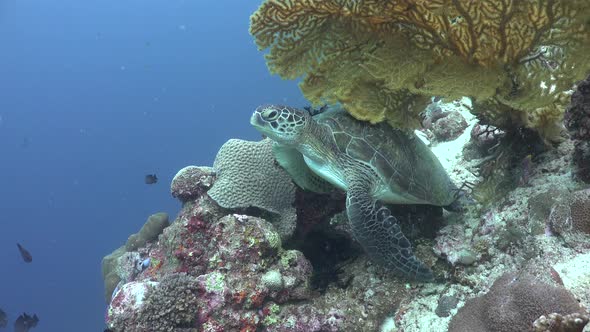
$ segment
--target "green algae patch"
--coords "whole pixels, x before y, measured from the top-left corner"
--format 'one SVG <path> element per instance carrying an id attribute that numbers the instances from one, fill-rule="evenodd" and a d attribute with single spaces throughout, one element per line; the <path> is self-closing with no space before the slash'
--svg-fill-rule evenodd
<path id="1" fill-rule="evenodd" d="M 205 283 L 205 288 L 207 292 L 214 293 L 218 293 L 222 292 L 225 287 L 225 276 L 222 274 L 218 272 L 212 272 L 206 276 Z"/>

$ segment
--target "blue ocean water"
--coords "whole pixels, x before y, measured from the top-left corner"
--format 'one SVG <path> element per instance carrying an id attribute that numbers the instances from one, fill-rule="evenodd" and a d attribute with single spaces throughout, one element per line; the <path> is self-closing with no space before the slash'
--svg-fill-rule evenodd
<path id="1" fill-rule="evenodd" d="M 169 195 L 169 184 L 176 171 L 187 165 L 211 165 L 219 147 L 231 137 L 254 139 L 260 135 L 248 125 L 250 113 L 257 105 L 272 102 L 300 106 L 306 104 L 295 83 L 283 81 L 268 73 L 263 57 L 248 34 L 249 16 L 257 7 L 257 1 L 146 0 L 58 1 L 24 0 L 1 0 L 0 8 L 0 308 L 9 314 L 9 332 L 14 320 L 22 311 L 40 316 L 37 332 L 102 331 L 105 306 L 100 265 L 102 257 L 122 245 L 130 234 L 138 230 L 150 214 L 164 210 L 174 219 L 180 205 Z M 33 254 L 33 263 L 23 263 L 16 246 L 18 241 Z M 161 181 L 151 187 L 143 183 L 146 173 L 156 173 Z"/>

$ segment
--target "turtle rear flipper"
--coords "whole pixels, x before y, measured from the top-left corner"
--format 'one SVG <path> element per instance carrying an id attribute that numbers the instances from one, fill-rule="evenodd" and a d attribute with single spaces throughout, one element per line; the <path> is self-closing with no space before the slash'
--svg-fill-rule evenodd
<path id="1" fill-rule="evenodd" d="M 372 260 L 407 277 L 422 281 L 431 281 L 433 277 L 432 271 L 424 264 L 414 256 L 409 240 L 405 237 L 396 218 L 391 213 L 389 209 L 372 198 L 369 190 L 372 183 L 369 178 L 362 179 L 350 179 L 346 203 L 347 213 L 354 237 L 361 245 Z"/>

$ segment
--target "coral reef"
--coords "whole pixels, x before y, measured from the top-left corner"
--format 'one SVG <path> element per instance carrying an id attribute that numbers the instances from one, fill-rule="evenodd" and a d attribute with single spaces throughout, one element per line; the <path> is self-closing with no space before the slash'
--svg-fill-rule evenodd
<path id="1" fill-rule="evenodd" d="M 383 317 L 395 307 L 407 291 L 404 284 L 376 269 L 365 258 L 352 261 L 333 276 L 338 281 L 327 285 L 322 297 L 312 287 L 313 267 L 301 251 L 284 248 L 274 224 L 257 217 L 240 214 L 227 214 L 205 193 L 185 202 L 176 220 L 166 228 L 156 243 L 148 243 L 136 252 L 125 253 L 131 257 L 148 257 L 150 262 L 149 267 L 138 270 L 126 279 L 115 293 L 107 311 L 106 321 L 110 330 L 132 332 L 159 331 L 349 331 L 376 330 L 381 324 Z M 128 262 L 119 259 L 117 269 L 129 266 Z M 312 217 L 320 218 L 321 213 Z M 330 212 L 323 217 L 329 218 Z"/>
<path id="2" fill-rule="evenodd" d="M 174 177 L 171 184 L 171 195 L 183 202 L 189 201 L 201 195 L 211 187 L 215 178 L 215 173 L 212 167 L 208 167 L 188 166 L 178 171 Z"/>
<path id="3" fill-rule="evenodd" d="M 485 203 L 471 202 L 462 214 L 449 213 L 423 206 L 395 206 L 392 210 L 404 231 L 415 243 L 416 255 L 432 267 L 437 280 L 430 284 L 411 283 L 391 275 L 371 262 L 351 236 L 343 205 L 343 194 L 338 191 L 314 195 L 299 188 L 287 196 L 296 216 L 296 232 L 284 242 L 279 232 L 281 214 L 254 207 L 221 208 L 212 197 L 211 191 L 224 176 L 227 191 L 234 181 L 245 181 L 236 176 L 235 180 L 204 167 L 188 167 L 173 182 L 171 191 L 183 204 L 176 220 L 157 237 L 128 252 L 124 245 L 103 261 L 106 287 L 112 290 L 106 294 L 110 302 L 106 315 L 107 327 L 113 331 L 139 332 L 178 331 L 393 331 L 402 332 L 443 331 L 467 324 L 486 324 L 480 331 L 494 328 L 545 331 L 582 331 L 588 311 L 578 305 L 590 306 L 590 235 L 580 230 L 587 224 L 588 188 L 573 178 L 570 165 L 576 146 L 570 139 L 551 150 L 536 150 L 535 146 L 514 138 L 514 132 L 502 132 L 481 122 L 471 114 L 472 104 L 465 99 L 456 102 L 435 104 L 443 113 L 460 112 L 468 125 L 460 136 L 448 142 L 432 140 L 430 146 L 455 182 L 476 184 L 485 180 L 486 169 L 502 168 L 502 180 L 508 185 L 496 187 L 496 196 Z M 246 162 L 244 155 L 235 150 L 235 157 L 227 156 L 227 165 L 214 170 L 219 173 Z M 241 183 L 243 196 L 264 195 L 258 183 Z M 241 145 L 247 151 L 270 149 L 263 143 L 257 146 Z M 433 106 L 430 124 L 442 119 Z M 282 170 L 267 160 L 259 168 Z M 486 311 L 481 311 L 481 303 L 487 304 Z M 465 318 L 469 312 L 476 312 L 471 318 Z M 492 304 L 506 300 L 503 306 Z M 241 174 L 235 169 L 228 174 Z"/>
<path id="4" fill-rule="evenodd" d="M 244 209 L 252 207 L 260 209 L 275 216 L 274 221 L 282 240 L 287 240 L 294 232 L 296 225 L 296 211 L 293 205 L 295 200 L 295 186 L 290 177 L 281 167 L 276 164 L 272 151 L 272 141 L 268 139 L 256 142 L 233 139 L 225 143 L 218 152 L 214 164 L 217 179 L 208 193 L 221 207 L 229 209 Z"/>
<path id="5" fill-rule="evenodd" d="M 571 103 L 568 108 L 565 115 L 565 123 L 572 137 L 575 141 L 575 149 L 573 161 L 576 166 L 575 173 L 583 182 L 590 183 L 590 76 L 578 84 L 576 91 L 572 94 Z"/>
<path id="6" fill-rule="evenodd" d="M 210 331 L 254 331 L 259 326 L 276 324 L 278 314 L 290 309 L 281 310 L 279 306 L 311 297 L 309 283 L 312 267 L 300 252 L 282 249 L 280 237 L 272 224 L 260 218 L 237 214 L 223 215 L 224 210 L 215 207 L 215 203 L 203 191 L 190 200 L 186 201 L 178 218 L 160 237 L 158 243 L 139 249 L 151 262 L 149 267 L 133 275 L 115 294 L 107 312 L 107 325 L 115 331 Z M 289 322 L 306 326 L 309 318 L 292 314 Z M 318 321 L 331 321 L 329 311 L 324 315 L 317 308 L 312 312 Z M 192 188 L 202 181 L 201 177 L 191 177 L 183 187 Z M 120 265 L 127 265 L 119 259 Z"/>
<path id="7" fill-rule="evenodd" d="M 121 281 L 126 282 L 138 271 L 142 269 L 141 265 L 143 261 L 140 256 L 135 250 L 146 245 L 147 243 L 155 241 L 165 228 L 169 226 L 168 214 L 161 212 L 150 216 L 144 224 L 138 233 L 132 234 L 124 245 L 103 258 L 102 263 L 102 275 L 105 285 L 105 300 L 110 303 L 114 291 Z"/>
<path id="8" fill-rule="evenodd" d="M 521 125 L 538 130 L 543 138 L 557 140 L 562 127 L 560 123 L 568 97 L 567 91 L 574 83 L 587 75 L 590 68 L 590 27 L 587 22 L 590 11 L 590 4 L 584 0 L 562 1 L 501 1 L 437 0 L 431 1 L 321 0 L 266 0 L 251 17 L 250 31 L 260 50 L 268 50 L 266 57 L 269 70 L 286 79 L 303 78 L 300 86 L 306 98 L 317 104 L 340 102 L 352 114 L 359 119 L 375 122 L 386 120 L 395 127 L 417 128 L 420 114 L 432 95 L 451 100 L 464 96 L 472 97 L 480 107 L 478 112 L 489 121 L 500 126 Z"/>
<path id="9" fill-rule="evenodd" d="M 467 126 L 467 123 L 462 115 L 458 112 L 454 111 L 439 119 L 435 121 L 432 125 L 432 130 L 437 140 L 442 141 L 451 141 L 459 137 Z"/>
<path id="10" fill-rule="evenodd" d="M 488 293 L 484 296 L 468 300 L 451 321 L 449 325 L 449 332 L 462 331 L 479 331 L 483 332 L 490 331 L 512 331 L 517 332 L 529 330 L 533 323 L 538 317 L 552 313 L 566 315 L 575 313 L 586 314 L 585 310 L 581 308 L 575 298 L 566 289 L 542 283 L 530 276 L 524 276 L 513 273 L 507 273 L 494 282 Z"/>

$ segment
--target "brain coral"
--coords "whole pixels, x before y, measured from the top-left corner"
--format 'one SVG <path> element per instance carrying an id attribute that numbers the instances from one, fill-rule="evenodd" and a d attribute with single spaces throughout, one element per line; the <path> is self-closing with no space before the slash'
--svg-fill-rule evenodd
<path id="1" fill-rule="evenodd" d="M 355 117 L 373 122 L 387 121 L 394 126 L 412 128 L 418 125 L 418 116 L 431 95 L 452 99 L 463 96 L 472 97 L 486 114 L 489 119 L 499 123 L 515 123 L 536 129 L 548 139 L 557 134 L 567 99 L 567 91 L 573 83 L 587 75 L 590 65 L 590 2 L 583 0 L 499 0 L 483 1 L 461 0 L 406 0 L 396 1 L 374 0 L 266 0 L 252 16 L 250 30 L 260 50 L 268 50 L 266 57 L 269 70 L 287 79 L 303 78 L 300 86 L 305 96 L 315 104 L 340 102 Z"/>
<path id="2" fill-rule="evenodd" d="M 590 234 L 590 189 L 585 189 L 573 193 L 572 198 L 570 205 L 572 224 L 574 230 Z"/>
<path id="3" fill-rule="evenodd" d="M 276 164 L 272 151 L 272 142 L 269 138 L 258 142 L 247 141 L 236 139 L 231 139 L 222 146 L 217 155 L 214 164 L 214 168 L 217 175 L 217 179 L 212 188 L 207 192 L 209 196 L 224 208 L 233 209 L 255 207 L 280 217 L 278 221 L 273 223 L 284 241 L 291 236 L 296 226 L 295 187 L 289 175 L 281 167 Z"/>
<path id="4" fill-rule="evenodd" d="M 549 224 L 552 230 L 563 235 L 573 232 L 580 232 L 590 234 L 590 189 L 586 189 L 576 191 L 559 200 L 551 209 L 551 212 L 549 216 Z"/>
<path id="5" fill-rule="evenodd" d="M 505 332 L 513 332 L 531 331 L 534 321 L 543 315 L 554 313 L 565 315 L 576 313 L 585 313 L 571 293 L 564 288 L 556 287 L 540 282 L 529 276 L 519 276 L 513 273 L 507 273 L 494 282 L 488 293 L 483 296 L 468 300 L 453 318 L 449 325 L 449 332 L 469 331 L 488 332 L 500 331 Z"/>

